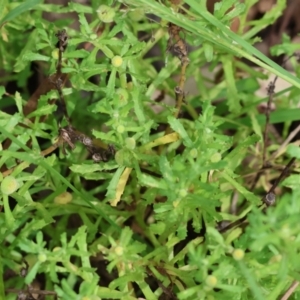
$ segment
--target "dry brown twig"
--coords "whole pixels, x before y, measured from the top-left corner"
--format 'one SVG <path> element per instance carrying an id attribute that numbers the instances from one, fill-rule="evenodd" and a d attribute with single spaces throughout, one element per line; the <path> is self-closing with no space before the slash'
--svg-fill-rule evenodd
<path id="1" fill-rule="evenodd" d="M 6 293 L 14 293 L 18 294 L 18 299 L 37 299 L 32 296 L 34 294 L 36 294 L 40 296 L 54 296 L 54 299 L 57 299 L 57 293 L 53 291 L 42 290 L 38 290 L 30 289 L 24 290 L 14 289 L 10 288 L 5 290 Z M 28 297 L 32 297 L 33 298 L 28 298 Z M 25 296 L 27 298 L 24 298 Z M 21 298 L 22 296 L 23 298 Z"/>
<path id="2" fill-rule="evenodd" d="M 270 160 L 276 159 L 281 153 L 288 145 L 291 141 L 300 131 L 300 125 L 298 125 L 289 135 L 286 139 L 275 152 L 271 155 Z"/>
<path id="3" fill-rule="evenodd" d="M 179 35 L 182 30 L 180 27 L 172 23 L 169 23 L 168 26 L 169 40 L 168 38 L 167 52 L 171 52 L 180 59 L 181 63 L 181 67 L 179 83 L 175 88 L 176 109 L 174 113 L 174 118 L 178 118 L 183 103 L 185 99 L 185 94 L 184 89 L 186 78 L 186 70 L 188 65 L 190 61 L 188 57 L 188 51 L 186 43 L 184 39 Z M 165 131 L 165 135 L 171 133 L 171 129 L 169 125 Z"/>
<path id="4" fill-rule="evenodd" d="M 180 112 L 183 101 L 185 97 L 184 87 L 186 79 L 186 70 L 189 63 L 188 53 L 187 46 L 185 40 L 181 38 L 180 33 L 182 30 L 180 27 L 172 23 L 169 23 L 168 27 L 169 38 L 168 42 L 167 51 L 173 50 L 174 54 L 180 59 L 181 63 L 181 68 L 179 84 L 175 87 L 176 105 L 176 110 L 174 116 L 177 118 Z"/>
<path id="5" fill-rule="evenodd" d="M 59 75 L 61 74 L 62 62 L 62 55 L 65 50 L 66 50 L 68 43 L 68 37 L 67 33 L 65 29 L 62 30 L 57 32 L 56 37 L 58 38 L 58 42 L 57 44 L 59 51 L 59 55 L 57 67 L 57 74 Z"/>
<path id="6" fill-rule="evenodd" d="M 280 300 L 288 300 L 289 298 L 298 286 L 300 282 L 296 280 L 292 282 L 292 283 L 288 289 L 285 293 L 281 298 Z"/>
<path id="7" fill-rule="evenodd" d="M 274 80 L 270 82 L 268 88 L 267 87 L 267 92 L 269 97 L 265 114 L 266 116 L 266 122 L 264 131 L 263 136 L 263 153 L 262 164 L 262 168 L 266 167 L 268 164 L 266 156 L 267 152 L 267 147 L 268 139 L 267 137 L 268 133 L 268 129 L 270 121 L 270 116 L 271 108 L 273 101 L 273 97 L 274 95 L 276 82 L 278 78 L 278 76 L 275 76 Z M 282 63 L 282 67 L 285 67 L 286 64 L 291 58 L 296 56 L 297 58 L 297 54 L 293 54 L 285 59 Z"/>
<path id="8" fill-rule="evenodd" d="M 273 81 L 269 84 L 268 91 L 269 98 L 267 106 L 266 115 L 266 123 L 264 132 L 263 137 L 263 154 L 262 165 L 261 169 L 257 172 L 251 187 L 250 190 L 252 191 L 255 187 L 255 186 L 259 179 L 265 170 L 270 168 L 269 159 L 268 162 L 266 158 L 267 148 L 267 139 L 268 129 L 270 118 L 271 105 L 273 101 L 273 97 L 276 83 L 278 76 L 276 76 Z M 266 205 L 265 209 L 266 208 L 275 204 L 276 199 L 275 190 L 279 183 L 288 175 L 289 171 L 297 158 L 291 158 L 280 174 L 272 185 L 268 192 L 261 198 L 262 203 L 259 207 L 264 210 L 264 205 Z M 240 219 L 229 224 L 221 229 L 220 228 L 220 232 L 223 233 L 231 229 L 244 223 L 247 219 L 247 215 Z M 279 149 L 283 149 L 298 132 L 300 129 L 300 124 L 288 137 L 280 147 L 274 155 L 275 159 L 277 154 Z M 282 65 L 284 66 L 289 59 L 296 55 L 292 55 L 285 60 Z"/>
<path id="9" fill-rule="evenodd" d="M 69 125 L 70 123 L 70 119 L 67 112 L 65 99 L 64 98 L 62 89 L 63 83 L 61 79 L 59 77 L 56 81 L 52 82 L 58 92 L 59 98 L 58 105 L 58 110 L 61 110 L 62 114 L 66 119 Z"/>
<path id="10" fill-rule="evenodd" d="M 38 88 L 32 95 L 24 107 L 23 111 L 25 116 L 29 115 L 32 112 L 37 108 L 38 101 L 41 95 L 45 94 L 54 88 L 58 88 L 52 83 L 60 82 L 60 90 L 64 85 L 68 79 L 68 75 L 61 72 L 62 66 L 62 57 L 63 53 L 66 49 L 68 41 L 68 36 L 66 30 L 62 30 L 57 32 L 56 36 L 58 39 L 57 48 L 58 46 L 58 61 L 56 69 L 56 73 L 52 75 L 47 78 L 45 78 Z M 52 103 L 55 101 L 51 101 Z"/>
<path id="11" fill-rule="evenodd" d="M 258 171 L 254 179 L 250 188 L 250 190 L 253 190 L 258 182 L 260 177 L 264 172 L 266 168 L 270 167 L 270 160 L 271 160 L 276 157 L 276 154 L 271 156 L 267 161 L 267 151 L 268 137 L 270 118 L 270 114 L 273 101 L 273 97 L 274 95 L 276 82 L 279 76 L 275 76 L 274 80 L 270 82 L 267 91 L 269 97 L 265 113 L 266 117 L 266 122 L 263 134 L 263 148 L 262 165 L 261 169 Z M 286 63 L 293 57 L 297 57 L 298 60 L 299 58 L 297 54 L 293 54 L 285 59 L 282 63 L 282 67 L 285 67 Z"/>
<path id="12" fill-rule="evenodd" d="M 59 133 L 58 141 L 52 145 L 48 148 L 40 152 L 40 155 L 44 157 L 50 154 L 54 151 L 60 146 L 62 145 L 62 150 L 64 155 L 66 155 L 65 144 L 67 144 L 73 151 L 75 148 L 75 143 L 79 142 L 83 144 L 91 155 L 94 162 L 97 163 L 102 161 L 105 162 L 109 160 L 109 158 L 115 155 L 116 151 L 113 145 L 108 145 L 107 149 L 103 149 L 95 145 L 92 139 L 84 134 L 74 129 L 71 125 L 67 125 L 66 127 L 60 128 Z M 5 177 L 9 175 L 18 167 L 22 169 L 29 167 L 30 163 L 28 162 L 20 162 L 17 166 L 2 172 L 2 176 Z"/>
<path id="13" fill-rule="evenodd" d="M 107 149 L 102 149 L 97 146 L 94 144 L 92 139 L 86 135 L 76 130 L 70 125 L 70 124 L 63 128 L 60 128 L 60 138 L 62 141 L 64 154 L 65 154 L 65 150 L 64 145 L 66 142 L 72 150 L 75 148 L 75 142 L 79 142 L 85 146 L 85 147 L 92 156 L 92 158 L 94 162 L 98 162 L 102 161 L 106 162 L 110 156 L 114 156 L 116 151 L 113 145 L 108 145 Z"/>
<path id="14" fill-rule="evenodd" d="M 271 106 L 273 102 L 273 98 L 275 91 L 275 85 L 278 78 L 278 76 L 276 76 L 274 80 L 271 82 L 269 84 L 267 91 L 269 97 L 267 105 L 267 108 L 265 113 L 266 117 L 266 122 L 264 131 L 263 136 L 263 150 L 262 167 L 264 167 L 266 166 L 266 162 L 267 144 L 268 126 L 269 126 L 270 118 Z"/>

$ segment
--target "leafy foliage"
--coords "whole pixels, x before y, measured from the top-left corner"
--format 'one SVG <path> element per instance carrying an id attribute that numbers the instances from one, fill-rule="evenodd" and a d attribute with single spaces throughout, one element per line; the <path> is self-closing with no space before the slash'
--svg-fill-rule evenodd
<path id="1" fill-rule="evenodd" d="M 248 11 L 254 1 L 236 5 L 236 1 L 226 0 L 216 3 L 214 15 L 208 12 L 203 1 L 185 0 L 189 7 L 178 5 L 173 1 L 163 3 L 151 0 L 106 1 L 92 0 L 90 6 L 71 2 L 64 6 L 34 1 L 2 1 L 0 12 L 1 40 L 0 44 L 2 77 L 0 91 L 1 192 L 0 209 L 0 299 L 16 299 L 15 290 L 26 292 L 38 283 L 40 294 L 51 300 L 55 296 L 62 299 L 189 299 L 277 299 L 299 275 L 299 175 L 294 173 L 272 189 L 272 182 L 281 175 L 276 169 L 266 172 L 261 167 L 264 146 L 269 158 L 283 169 L 290 158 L 299 158 L 299 148 L 292 144 L 282 148 L 278 155 L 271 156 L 281 145 L 274 139 L 269 147 L 264 137 L 265 116 L 257 114 L 256 106 L 265 100 L 253 94 L 259 88 L 258 80 L 265 77 L 235 57 L 244 57 L 292 84 L 287 95 L 279 94 L 281 108 L 270 115 L 270 124 L 284 122 L 284 127 L 299 118 L 296 101 L 292 101 L 300 86 L 299 78 L 291 74 L 265 56 L 252 46 L 256 33 L 274 21 L 284 8 L 282 1 L 260 20 L 252 23 L 252 28 L 243 35 Z M 218 82 L 211 82 L 201 73 L 208 60 L 212 69 L 219 64 L 223 70 Z M 61 18 L 50 22 L 43 14 L 52 13 L 75 13 L 79 21 L 74 26 L 72 18 Z M 274 48 L 274 54 L 291 53 L 295 50 L 288 38 L 284 38 L 283 44 Z M 275 206 L 267 207 L 261 200 L 271 189 L 277 193 Z M 30 78 L 35 67 L 44 79 L 32 90 Z M 241 21 L 239 32 L 235 33 L 228 28 L 235 17 Z M 192 79 L 196 84 L 196 91 L 189 94 L 185 83 Z M 166 95 L 176 101 L 175 106 L 157 99 Z M 7 82 L 14 82 L 18 90 L 12 94 L 7 89 Z M 63 46 L 60 34 L 64 28 L 68 37 Z M 258 171 L 261 176 L 257 183 L 250 187 Z M 149 21 L 152 16 L 160 19 L 160 24 Z M 188 53 L 185 43 L 191 44 L 194 49 Z M 237 77 L 237 70 L 244 71 L 244 78 Z"/>

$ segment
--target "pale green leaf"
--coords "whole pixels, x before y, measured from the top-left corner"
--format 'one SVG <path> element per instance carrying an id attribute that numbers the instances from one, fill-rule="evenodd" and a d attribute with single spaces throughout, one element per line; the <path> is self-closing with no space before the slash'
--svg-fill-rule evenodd
<path id="1" fill-rule="evenodd" d="M 34 8 L 37 5 L 43 1 L 41 0 L 26 0 L 26 1 L 15 8 L 9 11 L 9 13 L 5 16 L 4 16 L 0 22 L 0 28 L 3 24 L 4 23 L 10 21 L 19 16 L 25 12 L 30 10 Z"/>

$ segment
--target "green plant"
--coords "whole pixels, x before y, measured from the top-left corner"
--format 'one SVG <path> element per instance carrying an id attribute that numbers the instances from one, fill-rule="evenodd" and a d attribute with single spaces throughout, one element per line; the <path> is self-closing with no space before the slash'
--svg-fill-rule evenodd
<path id="1" fill-rule="evenodd" d="M 246 1 L 242 5 L 229 0 L 216 3 L 214 16 L 205 9 L 205 1 L 186 0 L 187 7 L 171 1 L 157 2 L 153 0 L 103 1 L 93 0 L 89 6 L 71 2 L 64 6 L 30 0 L 23 3 L 3 1 L 0 7 L 1 43 L 1 69 L 5 75 L 1 79 L 0 96 L 1 187 L 0 214 L 0 299 L 16 299 L 15 291 L 27 294 L 26 285 L 32 288 L 34 280 L 43 286 L 34 292 L 51 299 L 55 296 L 65 299 L 198 299 L 276 299 L 285 292 L 290 284 L 300 280 L 298 258 L 299 246 L 299 175 L 295 174 L 280 182 L 300 156 L 298 146 L 279 144 L 271 135 L 272 143 L 268 146 L 268 125 L 281 122 L 288 128 L 292 120 L 298 120 L 297 101 L 291 101 L 298 95 L 299 79 L 269 59 L 252 46 L 257 32 L 273 22 L 285 7 L 285 1 L 278 1 L 278 5 L 244 34 L 247 12 L 255 1 Z M 253 94 L 259 87 L 258 80 L 266 77 L 235 57 L 243 57 L 291 83 L 287 96 L 270 89 L 268 97 L 261 99 Z M 281 108 L 268 116 L 257 115 L 256 106 L 267 99 L 271 102 L 273 97 L 281 97 Z M 212 68 L 220 63 L 223 73 L 219 83 L 209 81 L 200 70 L 209 61 Z M 76 13 L 79 21 L 78 28 L 71 26 L 73 19 L 63 18 L 51 22 L 43 17 L 43 12 Z M 34 93 L 30 92 L 28 81 L 32 73 L 32 65 L 44 76 Z M 176 101 L 175 106 L 153 100 L 154 92 L 172 97 Z M 273 50 L 278 54 L 293 52 L 289 40 L 285 38 L 284 43 Z M 235 34 L 227 28 L 236 16 L 241 20 L 240 30 Z M 276 206 L 267 207 L 266 199 L 274 200 L 274 191 L 281 185 L 282 196 L 276 198 Z M 285 171 L 266 172 L 267 162 L 272 160 Z M 197 91 L 189 96 L 186 82 L 192 78 L 196 83 Z M 5 88 L 6 82 L 15 82 L 18 91 L 11 95 Z M 160 24 L 149 21 L 147 13 L 161 18 Z M 234 214 L 230 208 L 234 197 L 240 210 Z M 258 174 L 254 187 L 246 178 Z M 149 52 L 154 45 L 160 50 L 159 56 Z M 4 111 L 12 104 L 16 108 L 12 114 Z M 237 77 L 237 69 L 247 74 L 242 78 Z M 186 42 L 195 47 L 189 54 Z M 216 106 L 217 99 L 227 99 Z M 157 61 L 162 65 L 158 68 L 153 67 Z M 8 279 L 9 270 L 15 275 Z M 288 130 L 282 138 L 288 139 Z"/>

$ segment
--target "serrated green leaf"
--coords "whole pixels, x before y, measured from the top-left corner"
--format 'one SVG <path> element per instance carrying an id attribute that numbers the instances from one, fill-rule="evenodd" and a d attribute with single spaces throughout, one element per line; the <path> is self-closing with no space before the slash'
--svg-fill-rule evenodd
<path id="1" fill-rule="evenodd" d="M 235 4 L 231 10 L 224 16 L 223 21 L 228 20 L 230 20 L 239 16 L 243 13 L 244 13 L 245 9 L 246 9 L 246 5 L 243 3 L 235 3 Z"/>
<path id="2" fill-rule="evenodd" d="M 155 204 L 154 206 L 154 210 L 156 214 L 160 214 L 174 210 L 174 206 L 172 204 L 164 203 L 162 204 Z"/>
<path id="3" fill-rule="evenodd" d="M 119 167 L 114 174 L 113 177 L 110 182 L 108 186 L 106 196 L 110 199 L 114 199 L 116 195 L 117 187 L 119 180 L 121 176 L 124 171 L 125 167 Z"/>
<path id="4" fill-rule="evenodd" d="M 161 156 L 159 160 L 159 164 L 160 170 L 162 175 L 163 173 L 164 180 L 165 178 L 167 182 L 174 182 L 175 180 L 174 176 L 173 178 L 173 173 L 169 162 L 165 156 Z"/>
<path id="5" fill-rule="evenodd" d="M 287 153 L 290 157 L 294 157 L 298 159 L 300 159 L 300 147 L 293 144 L 289 144 L 287 147 L 286 151 Z"/>
<path id="6" fill-rule="evenodd" d="M 109 284 L 109 288 L 113 289 L 114 290 L 118 290 L 119 287 L 123 287 L 127 285 L 129 281 L 130 282 L 134 282 L 140 280 L 142 280 L 141 279 L 143 275 L 139 272 L 135 272 L 133 273 L 126 274 L 122 276 L 121 276 L 114 280 Z"/>
<path id="7" fill-rule="evenodd" d="M 166 227 L 165 223 L 161 222 L 157 222 L 157 223 L 150 224 L 151 233 L 152 231 L 154 234 L 158 234 L 161 235 L 164 231 Z"/>
<path id="8" fill-rule="evenodd" d="M 89 24 L 86 19 L 85 15 L 83 13 L 79 13 L 79 21 L 81 25 L 81 30 L 84 34 L 89 35 L 91 35 L 93 33 L 89 25 Z"/>
<path id="9" fill-rule="evenodd" d="M 262 139 L 262 135 L 263 136 L 261 127 L 258 122 L 255 116 L 255 112 L 249 111 L 249 115 L 251 120 L 252 126 L 252 127 L 254 131 L 260 139 Z"/>
<path id="10" fill-rule="evenodd" d="M 83 164 L 77 165 L 73 164 L 70 168 L 73 172 L 83 174 L 93 173 L 99 171 L 107 170 L 111 170 L 117 168 L 118 165 L 114 163 L 112 164 L 106 163 L 104 164 Z"/>
<path id="11" fill-rule="evenodd" d="M 177 236 L 179 240 L 182 240 L 186 238 L 187 234 L 187 226 L 185 222 L 184 223 L 184 224 L 179 225 L 179 228 L 177 230 Z"/>
<path id="12" fill-rule="evenodd" d="M 63 289 L 63 298 L 70 299 L 76 299 L 77 297 L 77 296 L 73 289 L 65 279 L 62 279 L 61 281 L 61 285 Z"/>
<path id="13" fill-rule="evenodd" d="M 125 53 L 129 50 L 130 46 L 130 44 L 126 44 L 124 45 L 123 46 L 121 50 L 120 55 L 122 57 L 124 57 Z"/>
<path id="14" fill-rule="evenodd" d="M 122 292 L 118 291 L 103 287 L 98 287 L 97 296 L 98 296 L 104 299 L 124 299 L 125 294 Z"/>
<path id="15" fill-rule="evenodd" d="M 132 230 L 128 227 L 125 227 L 122 231 L 120 238 L 120 244 L 121 246 L 126 247 L 129 243 L 133 234 Z"/>
<path id="16" fill-rule="evenodd" d="M 172 116 L 168 116 L 168 122 L 173 130 L 179 134 L 184 143 L 187 147 L 193 147 L 193 143 L 183 126 L 179 120 Z"/>
<path id="17" fill-rule="evenodd" d="M 162 179 L 157 179 L 149 175 L 145 174 L 142 173 L 138 178 L 141 184 L 145 186 L 157 188 L 162 189 L 167 189 L 167 185 L 165 181 Z"/>
<path id="18" fill-rule="evenodd" d="M 289 187 L 290 188 L 295 190 L 296 189 L 300 189 L 300 175 L 292 175 L 294 174 L 291 175 L 282 182 L 282 185 L 285 186 Z"/>
<path id="19" fill-rule="evenodd" d="M 34 53 L 30 51 L 27 52 L 23 55 L 22 60 L 27 62 L 28 61 L 50 61 L 50 57 L 36 53 Z"/>
<path id="20" fill-rule="evenodd" d="M 107 86 L 107 90 L 106 95 L 107 99 L 110 100 L 115 92 L 115 88 L 116 76 L 117 71 L 114 67 L 111 72 Z"/>
<path id="21" fill-rule="evenodd" d="M 93 295 L 95 291 L 98 287 L 98 285 L 99 277 L 94 274 L 93 273 L 92 279 L 89 281 L 84 281 L 80 286 L 79 290 L 81 295 Z"/>
<path id="22" fill-rule="evenodd" d="M 23 112 L 22 98 L 19 92 L 16 92 L 15 95 L 15 99 L 16 105 L 20 114 L 24 113 Z"/>
<path id="23" fill-rule="evenodd" d="M 140 89 L 136 88 L 135 87 L 131 93 L 132 99 L 134 103 L 134 110 L 136 115 L 138 119 L 140 124 L 142 124 L 146 122 L 146 118 L 144 112 L 141 102 L 140 91 Z"/>
<path id="24" fill-rule="evenodd" d="M 13 157 L 18 159 L 22 161 L 26 161 L 32 163 L 39 163 L 39 161 L 43 158 L 38 154 L 33 152 L 29 153 L 23 152 L 16 152 L 8 150 L 4 150 L 6 151 L 3 151 L 3 156 Z"/>
<path id="25" fill-rule="evenodd" d="M 222 234 L 220 234 L 218 230 L 214 228 L 210 227 L 208 227 L 206 228 L 207 234 L 208 236 L 213 239 L 220 245 L 225 246 L 225 242 L 223 237 Z"/>
<path id="26" fill-rule="evenodd" d="M 30 53 L 32 49 L 36 49 L 33 47 L 35 47 L 37 40 L 37 30 L 33 30 L 30 34 L 27 35 L 26 43 L 22 49 L 22 50 L 18 56 L 16 57 L 14 67 L 13 66 L 14 72 L 20 72 L 26 68 L 27 65 L 28 67 L 28 60 L 24 60 L 23 57 L 25 54 L 29 52 Z"/>
<path id="27" fill-rule="evenodd" d="M 241 109 L 240 101 L 237 89 L 235 83 L 235 77 L 234 73 L 233 60 L 232 56 L 226 55 L 228 56 L 222 56 L 221 61 L 222 59 L 223 68 L 224 70 L 227 89 L 227 101 L 230 112 L 235 113 L 239 113 Z"/>
<path id="28" fill-rule="evenodd" d="M 45 48 L 49 46 L 49 44 L 47 43 L 39 43 L 37 44 L 36 45 L 36 50 L 38 50 L 38 51 Z"/>
<path id="29" fill-rule="evenodd" d="M 118 47 L 118 48 L 123 46 L 124 44 L 124 42 L 120 40 L 116 39 L 109 40 L 107 39 L 101 39 L 101 43 L 104 45 L 114 46 Z"/>
<path id="30" fill-rule="evenodd" d="M 57 107 L 55 105 L 47 104 L 37 109 L 31 113 L 27 116 L 29 118 L 34 117 L 47 115 L 52 114 L 55 110 L 56 112 Z"/>
<path id="31" fill-rule="evenodd" d="M 39 175 L 30 175 L 22 176 L 18 177 L 18 180 L 23 181 L 36 181 L 40 179 L 43 175 L 43 174 Z"/>
<path id="32" fill-rule="evenodd" d="M 272 24 L 282 15 L 283 11 L 286 7 L 287 2 L 285 1 L 287 0 L 277 0 L 276 5 L 272 5 L 271 9 L 266 11 L 261 18 L 252 20 L 248 22 L 248 24 L 253 27 L 247 31 L 243 36 L 244 39 L 247 40 L 254 36 L 263 29 L 271 24 Z"/>
<path id="33" fill-rule="evenodd" d="M 92 7 L 88 5 L 84 5 L 79 3 L 71 2 L 68 3 L 69 8 L 77 12 L 78 13 L 83 13 L 92 14 L 94 12 Z"/>
<path id="34" fill-rule="evenodd" d="M 65 58 L 84 58 L 88 57 L 90 53 L 87 51 L 83 49 L 79 49 L 81 50 L 75 50 L 71 52 L 66 52 L 64 55 Z"/>
<path id="35" fill-rule="evenodd" d="M 228 13 L 228 10 L 231 9 L 234 4 L 236 4 L 236 1 L 234 0 L 225 0 L 227 1 L 216 2 L 214 6 L 214 16 L 215 14 L 216 18 L 221 19 L 225 13 Z"/>
<path id="36" fill-rule="evenodd" d="M 43 233 L 40 231 L 38 231 L 36 237 L 37 245 L 38 245 L 43 248 L 46 243 L 44 242 L 43 241 Z"/>
<path id="37" fill-rule="evenodd" d="M 124 55 L 129 56 L 134 55 L 132 54 L 136 54 L 142 51 L 145 47 L 146 43 L 144 42 L 139 42 L 135 43 L 125 54 L 124 52 Z"/>
<path id="38" fill-rule="evenodd" d="M 149 86 L 146 93 L 146 97 L 151 97 L 156 89 L 160 85 L 168 78 L 170 78 L 171 74 L 179 67 L 180 63 L 180 62 L 177 58 L 173 58 L 171 62 L 168 63 L 166 67 L 161 69 L 161 70 Z M 137 62 L 133 62 L 136 60 L 129 60 L 129 68 L 132 68 L 132 65 Z"/>
<path id="39" fill-rule="evenodd" d="M 35 278 L 41 264 L 41 262 L 37 261 L 35 264 L 30 270 L 26 276 L 24 281 L 25 281 L 26 285 L 27 284 L 33 283 L 32 282 Z"/>
<path id="40" fill-rule="evenodd" d="M 243 141 L 238 144 L 225 158 L 228 162 L 233 161 L 231 160 L 236 160 L 238 156 L 243 156 L 243 150 L 244 150 L 250 146 L 255 144 L 256 143 L 260 140 L 260 137 L 257 135 L 255 134 L 248 137 Z"/>
<path id="41" fill-rule="evenodd" d="M 235 240 L 239 238 L 243 232 L 244 231 L 240 228 L 235 228 L 234 230 L 230 231 L 228 235 L 225 240 L 225 242 L 227 245 L 231 245 L 231 243 L 235 241 Z"/>
<path id="42" fill-rule="evenodd" d="M 228 170 L 225 170 L 221 173 L 223 178 L 227 181 L 239 192 L 249 201 L 253 204 L 257 205 L 261 203 L 261 199 L 248 190 L 239 183 L 233 178 L 231 177 L 227 171 Z"/>

